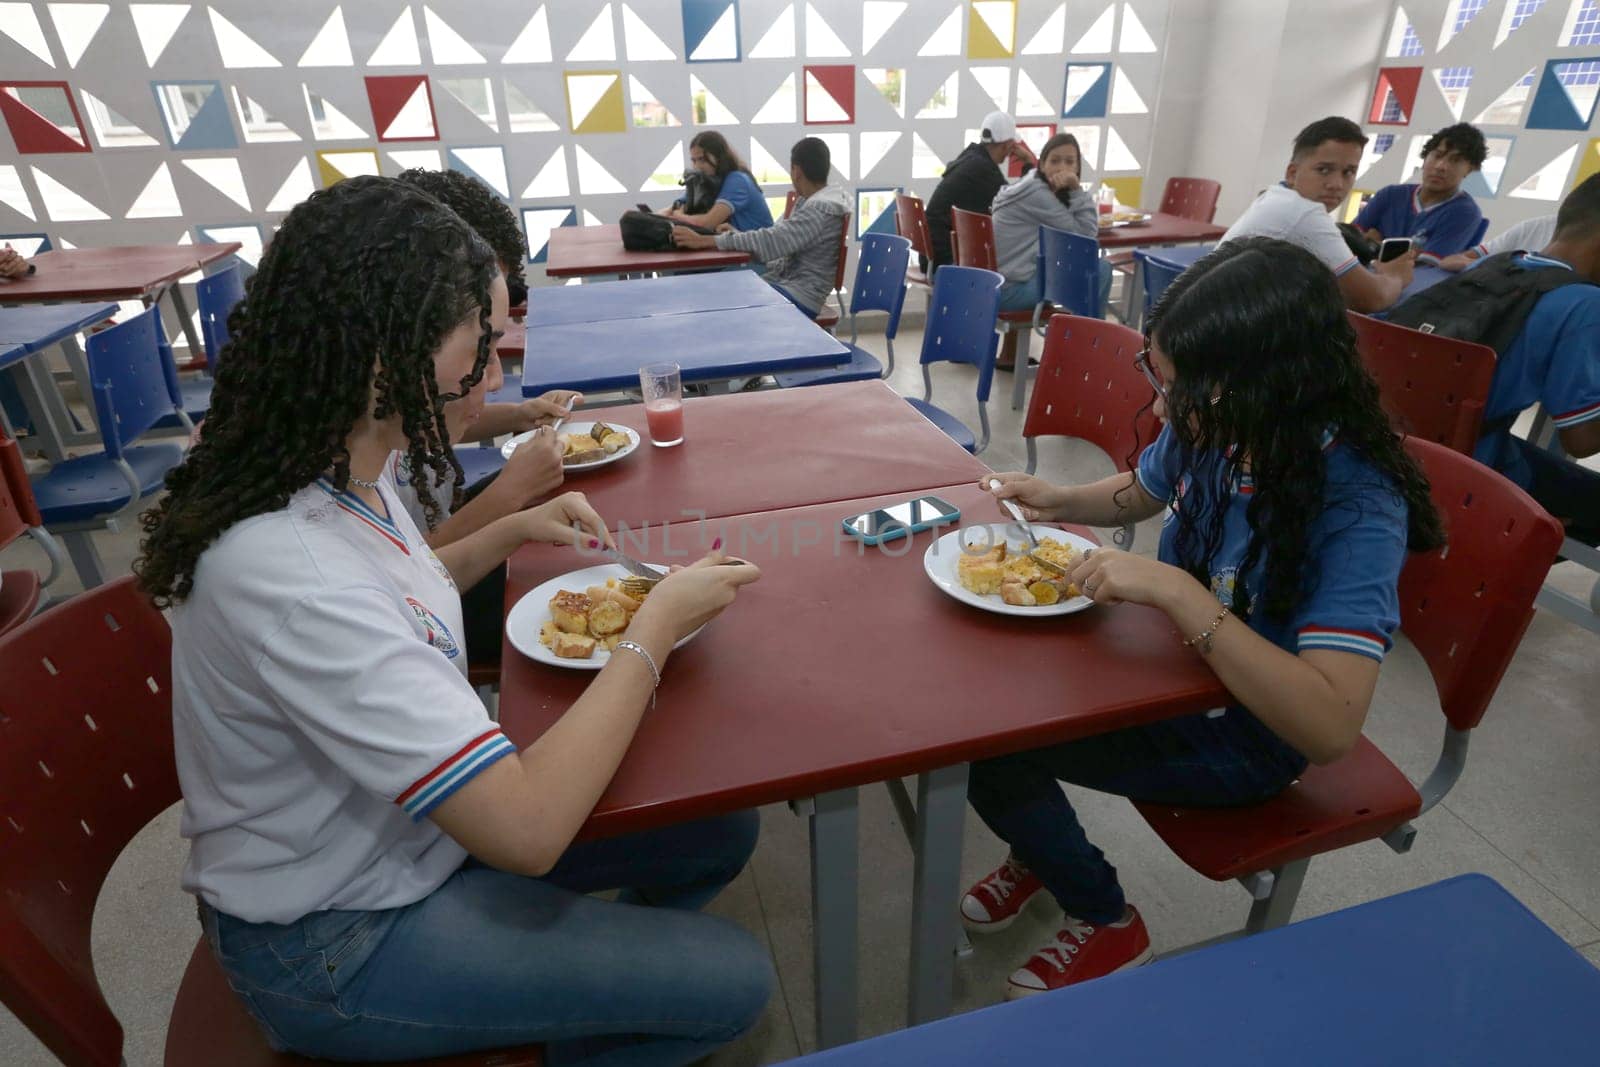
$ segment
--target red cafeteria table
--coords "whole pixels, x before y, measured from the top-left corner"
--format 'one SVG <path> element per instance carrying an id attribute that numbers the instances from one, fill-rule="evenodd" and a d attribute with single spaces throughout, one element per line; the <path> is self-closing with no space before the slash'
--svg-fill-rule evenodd
<path id="1" fill-rule="evenodd" d="M 551 231 L 545 267 L 546 276 L 554 278 L 584 277 L 600 275 L 621 275 L 725 268 L 744 265 L 750 258 L 746 252 L 712 250 L 700 251 L 631 252 L 623 249 L 619 226 L 611 225 L 584 227 L 558 227 Z"/>
<path id="2" fill-rule="evenodd" d="M 977 611 L 940 593 L 924 575 L 921 556 L 935 532 L 872 549 L 837 534 L 841 518 L 907 497 L 903 489 L 888 494 L 657 528 L 627 549 L 647 559 L 698 555 L 715 539 L 764 566 L 764 579 L 744 589 L 733 607 L 670 660 L 653 710 L 583 831 L 584 837 L 613 835 L 780 801 L 793 801 L 810 816 L 818 1045 L 827 1048 L 855 1038 L 857 1009 L 857 787 L 917 774 L 909 1021 L 914 1024 L 947 1015 L 951 1001 L 968 762 L 1219 706 L 1227 696 L 1203 660 L 1184 649 L 1164 614 L 1126 605 L 1053 618 L 1021 619 Z M 593 675 L 540 665 L 506 644 L 503 661 L 499 721 L 519 748 L 535 741 L 580 694 Z M 507 605 L 541 582 L 587 562 L 566 549 L 528 545 L 510 560 Z M 955 503 L 968 521 L 986 522 L 998 517 L 991 500 L 970 479 L 959 485 L 923 488 Z M 1008 664 L 1027 675 L 1008 700 L 996 700 L 997 670 Z M 725 452 L 712 473 L 731 473 L 743 458 Z"/>

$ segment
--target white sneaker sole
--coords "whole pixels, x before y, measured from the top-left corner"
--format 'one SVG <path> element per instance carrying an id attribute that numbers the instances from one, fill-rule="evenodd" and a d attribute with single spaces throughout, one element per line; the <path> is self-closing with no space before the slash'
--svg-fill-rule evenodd
<path id="1" fill-rule="evenodd" d="M 972 919 L 958 909 L 963 926 L 969 933 L 980 934 L 989 934 L 1003 931 L 1016 922 L 1029 908 L 1038 908 L 1041 900 L 1046 902 L 1044 912 L 1049 913 L 1061 914 L 1061 910 L 1049 892 L 1041 887 L 1015 912 L 1007 918 L 995 921 L 983 922 Z"/>
<path id="2" fill-rule="evenodd" d="M 1053 991 L 1046 989 L 1037 989 L 1016 984 L 1007 980 L 1006 1001 L 1012 1001 L 1034 995 Z M 1155 955 L 1152 949 L 1147 949 L 1140 956 L 1136 957 L 1110 973 L 1118 973 L 1146 965 L 1154 961 Z"/>

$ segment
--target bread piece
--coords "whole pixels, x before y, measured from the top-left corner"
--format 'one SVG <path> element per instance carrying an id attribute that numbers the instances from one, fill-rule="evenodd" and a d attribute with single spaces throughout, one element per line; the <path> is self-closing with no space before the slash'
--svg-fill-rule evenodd
<path id="1" fill-rule="evenodd" d="M 631 445 L 631 438 L 626 434 L 619 432 L 610 432 L 599 442 L 606 453 L 613 454 Z"/>
<path id="2" fill-rule="evenodd" d="M 604 449 L 597 446 L 585 447 L 569 453 L 563 457 L 563 464 L 568 466 L 593 462 L 605 458 L 607 454 Z"/>
<path id="3" fill-rule="evenodd" d="M 588 615 L 594 604 L 587 595 L 561 589 L 549 602 L 553 622 L 560 631 L 571 634 L 586 634 L 588 630 Z"/>
<path id="4" fill-rule="evenodd" d="M 573 659 L 586 659 L 591 658 L 597 643 L 593 637 L 563 632 L 557 634 L 552 650 L 557 657 Z"/>
<path id="5" fill-rule="evenodd" d="M 553 647 L 554 643 L 555 637 L 560 632 L 553 620 L 546 620 L 541 626 L 539 639 L 540 643 L 546 647 Z"/>
<path id="6" fill-rule="evenodd" d="M 1037 600 L 1022 583 L 1013 581 L 1000 584 L 1000 595 L 1005 603 L 1016 606 L 1037 606 Z"/>
<path id="7" fill-rule="evenodd" d="M 626 628 L 629 620 L 627 614 L 621 606 L 609 599 L 596 605 L 591 611 L 588 618 L 590 633 L 597 637 L 602 637 L 620 632 Z"/>
<path id="8" fill-rule="evenodd" d="M 963 587 L 976 594 L 987 595 L 997 592 L 1004 577 L 1004 546 L 998 546 L 986 553 L 978 555 L 963 553 L 957 562 L 957 577 Z"/>

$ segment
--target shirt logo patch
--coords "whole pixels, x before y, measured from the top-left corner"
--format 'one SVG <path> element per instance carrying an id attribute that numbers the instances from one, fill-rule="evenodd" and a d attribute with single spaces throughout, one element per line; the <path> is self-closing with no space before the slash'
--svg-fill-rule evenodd
<path id="1" fill-rule="evenodd" d="M 460 653 L 460 647 L 448 629 L 439 617 L 416 599 L 407 596 L 406 601 L 417 620 L 424 628 L 427 642 L 450 659 L 456 658 Z"/>
<path id="2" fill-rule="evenodd" d="M 1222 605 L 1232 610 L 1235 608 L 1235 600 L 1238 572 L 1236 567 L 1225 567 L 1211 575 L 1210 587 L 1213 593 Z"/>
<path id="3" fill-rule="evenodd" d="M 441 579 L 452 589 L 457 589 L 456 582 L 448 569 L 430 548 L 426 550 L 428 562 Z"/>

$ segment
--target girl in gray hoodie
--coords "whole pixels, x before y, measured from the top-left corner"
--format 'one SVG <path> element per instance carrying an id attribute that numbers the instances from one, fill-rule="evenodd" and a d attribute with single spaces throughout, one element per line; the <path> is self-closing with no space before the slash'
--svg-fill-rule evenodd
<path id="1" fill-rule="evenodd" d="M 1039 169 L 998 191 L 991 209 L 998 267 L 1006 281 L 1001 290 L 1001 310 L 1031 310 L 1041 298 L 1037 266 L 1040 224 L 1091 238 L 1098 237 L 1098 218 L 1095 200 L 1080 187 L 1082 169 L 1080 147 L 1072 134 L 1061 132 L 1050 139 L 1039 154 Z M 1109 264 L 1101 260 L 1102 302 L 1110 279 Z"/>

